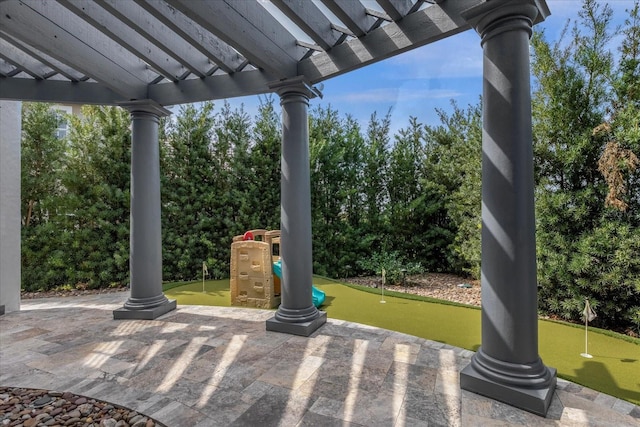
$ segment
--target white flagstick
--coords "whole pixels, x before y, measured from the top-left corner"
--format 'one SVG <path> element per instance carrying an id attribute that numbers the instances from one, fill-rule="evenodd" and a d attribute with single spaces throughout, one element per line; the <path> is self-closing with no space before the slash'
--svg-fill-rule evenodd
<path id="1" fill-rule="evenodd" d="M 203 261 L 202 268 L 202 292 L 205 293 L 205 274 L 208 274 L 208 269 L 207 269 L 205 261 Z"/>
<path id="2" fill-rule="evenodd" d="M 386 303 L 386 301 L 384 299 L 384 287 L 386 278 L 385 277 L 385 270 L 383 267 L 382 272 L 382 280 L 381 295 L 381 299 L 380 303 Z"/>
<path id="3" fill-rule="evenodd" d="M 588 322 L 594 318 L 595 318 L 595 313 L 593 313 L 590 307 L 588 300 L 586 300 L 585 304 L 585 308 L 583 313 L 585 318 L 585 352 L 580 354 L 582 357 L 589 358 L 593 358 L 593 356 L 588 353 Z"/>
<path id="4" fill-rule="evenodd" d="M 592 358 L 593 356 L 588 353 L 588 321 L 586 317 L 585 318 L 585 352 L 580 354 L 583 357 L 588 358 Z"/>

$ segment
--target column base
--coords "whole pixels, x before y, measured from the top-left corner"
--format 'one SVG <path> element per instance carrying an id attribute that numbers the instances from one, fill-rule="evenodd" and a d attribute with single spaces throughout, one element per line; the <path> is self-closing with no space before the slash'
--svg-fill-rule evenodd
<path id="1" fill-rule="evenodd" d="M 326 312 L 318 311 L 319 316 L 314 319 L 306 321 L 294 323 L 290 322 L 284 322 L 278 319 L 274 316 L 266 321 L 266 330 L 269 331 L 278 332 L 308 337 L 321 326 L 326 323 L 327 317 Z"/>
<path id="2" fill-rule="evenodd" d="M 123 319 L 130 320 L 153 320 L 177 308 L 177 300 L 168 300 L 164 303 L 150 308 L 132 309 L 124 307 L 117 309 L 113 311 L 114 320 L 119 320 Z"/>
<path id="3" fill-rule="evenodd" d="M 538 383 L 541 378 L 532 378 L 532 383 L 537 383 L 534 387 L 529 387 L 520 378 L 516 379 L 519 384 L 509 383 L 511 381 L 500 381 L 495 377 L 491 378 L 484 374 L 483 369 L 477 369 L 473 359 L 460 373 L 460 385 L 461 389 L 467 390 L 533 413 L 540 416 L 545 417 L 551 402 L 556 386 L 556 369 L 544 366 L 542 375 L 545 379 L 542 385 Z M 502 375 L 505 379 L 511 373 L 503 371 Z"/>

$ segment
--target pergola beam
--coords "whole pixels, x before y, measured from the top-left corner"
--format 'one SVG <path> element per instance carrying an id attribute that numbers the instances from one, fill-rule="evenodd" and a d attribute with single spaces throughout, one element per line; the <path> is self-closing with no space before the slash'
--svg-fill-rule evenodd
<path id="1" fill-rule="evenodd" d="M 260 94 L 272 92 L 269 86 L 276 78 L 261 70 L 251 70 L 228 74 L 214 75 L 201 79 L 194 79 L 184 80 L 177 83 L 166 83 L 150 86 L 148 95 L 162 105 L 172 105 L 190 102 L 197 102 L 215 99 L 231 98 L 245 95 L 248 89 L 254 94 Z"/>
<path id="2" fill-rule="evenodd" d="M 91 82 L 73 82 L 57 80 L 39 80 L 23 78 L 10 78 L 0 77 L 0 99 L 22 101 L 82 104 L 116 105 L 126 99 L 123 95 L 99 83 Z"/>
<path id="3" fill-rule="evenodd" d="M 0 17 L 0 26 L 6 33 L 71 66 L 98 81 L 102 82 L 113 90 L 129 98 L 145 98 L 147 85 L 145 80 L 138 77 L 138 75 L 146 76 L 150 73 L 143 62 L 131 55 L 127 56 L 124 49 L 72 13 L 49 3 L 33 2 L 28 3 L 16 2 L 3 2 Z"/>
<path id="4" fill-rule="evenodd" d="M 183 80 L 176 83 L 161 83 L 149 86 L 149 96 L 162 105 L 173 105 L 191 102 L 201 102 L 219 97 L 230 98 L 242 96 L 249 90 L 255 94 L 261 94 L 273 92 L 268 85 L 277 79 L 261 70 L 253 70 L 235 73 L 230 75 L 226 74 L 214 75 L 200 79 L 193 79 Z M 100 83 L 92 82 L 73 82 L 54 80 L 41 80 L 0 77 L 0 99 L 83 104 L 117 105 L 127 98 Z"/>
<path id="5" fill-rule="evenodd" d="M 273 17 L 261 6 L 257 2 L 224 0 L 212 2 L 195 2 L 187 0 L 166 0 L 174 7 L 225 42 L 234 45 L 239 52 L 253 64 L 280 78 L 295 76 L 297 61 L 307 52 L 296 44 L 296 39 Z M 239 27 L 244 30 L 238 32 Z"/>
<path id="6" fill-rule="evenodd" d="M 393 22 L 372 31 L 366 37 L 349 40 L 335 47 L 330 51 L 312 56 L 300 62 L 298 66 L 298 74 L 306 76 L 312 84 L 361 67 L 367 64 L 382 60 L 461 32 L 470 28 L 469 24 L 460 16 L 461 12 L 476 4 L 477 0 L 459 0 L 445 2 L 441 5 L 429 7 L 410 14 L 398 22 Z"/>

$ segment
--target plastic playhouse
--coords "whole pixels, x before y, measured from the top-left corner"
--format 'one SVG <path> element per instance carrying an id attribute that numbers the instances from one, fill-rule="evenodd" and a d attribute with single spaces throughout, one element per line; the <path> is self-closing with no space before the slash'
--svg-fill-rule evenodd
<path id="1" fill-rule="evenodd" d="M 280 234 L 279 230 L 269 231 L 260 229 L 248 231 L 243 235 L 233 237 L 231 248 L 230 285 L 231 297 L 231 304 L 235 306 L 245 306 L 261 308 L 275 308 L 281 303 L 280 290 L 280 280 L 272 275 L 272 263 L 279 260 L 279 246 Z"/>
<path id="2" fill-rule="evenodd" d="M 261 229 L 256 229 L 234 237 L 231 248 L 230 287 L 232 306 L 244 306 L 262 308 L 275 308 L 281 304 L 281 281 L 282 273 L 280 255 L 280 230 L 269 231 Z M 317 308 L 325 301 L 325 293 L 312 286 L 313 303 Z"/>

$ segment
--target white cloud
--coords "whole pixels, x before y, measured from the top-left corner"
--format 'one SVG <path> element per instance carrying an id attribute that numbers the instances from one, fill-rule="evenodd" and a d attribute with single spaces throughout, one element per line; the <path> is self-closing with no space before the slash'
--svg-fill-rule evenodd
<path id="1" fill-rule="evenodd" d="M 388 61 L 388 65 L 395 69 L 394 77 L 400 79 L 420 79 L 474 77 L 482 75 L 482 64 L 483 58 L 480 38 L 474 31 L 468 31 L 413 50 L 397 56 Z"/>
<path id="2" fill-rule="evenodd" d="M 328 96 L 326 100 L 333 102 L 356 103 L 379 103 L 381 102 L 392 103 L 408 101 L 432 99 L 452 98 L 462 95 L 458 91 L 447 89 L 423 89 L 405 90 L 401 87 L 387 87 L 385 88 L 378 88 L 362 91 L 346 93 L 333 96 Z"/>

